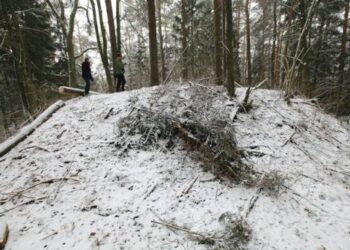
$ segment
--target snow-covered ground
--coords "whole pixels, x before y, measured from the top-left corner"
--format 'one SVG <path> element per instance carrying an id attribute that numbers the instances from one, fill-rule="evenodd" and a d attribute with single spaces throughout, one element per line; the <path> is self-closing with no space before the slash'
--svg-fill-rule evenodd
<path id="1" fill-rule="evenodd" d="M 154 222 L 169 223 L 201 234 L 218 235 L 225 229 L 218 219 L 224 214 L 240 215 L 251 198 L 257 189 L 218 180 L 209 172 L 204 172 L 200 165 L 180 144 L 170 151 L 162 148 L 133 149 L 123 156 L 114 143 L 119 140 L 118 122 L 132 111 L 134 107 L 142 105 L 151 109 L 155 106 L 153 95 L 163 91 L 163 95 L 157 100 L 157 105 L 167 105 L 167 91 L 155 87 L 117 94 L 92 96 L 71 100 L 22 143 L 0 159 L 0 220 L 8 223 L 11 232 L 5 250 L 75 249 L 214 249 L 215 245 L 198 244 L 188 233 L 161 225 Z M 323 112 L 312 103 L 302 99 L 293 99 L 290 107 L 278 91 L 256 90 L 251 94 L 254 106 L 248 114 L 240 113 L 233 123 L 238 146 L 247 153 L 245 161 L 258 171 L 267 174 L 277 170 L 285 180 L 286 188 L 276 198 L 263 191 L 259 196 L 247 219 L 252 232 L 247 249 L 333 249 L 350 249 L 350 132 L 335 118 Z M 245 89 L 238 89 L 238 98 L 230 102 L 221 88 L 211 86 L 210 91 L 216 92 L 216 99 L 207 104 L 229 120 L 245 93 Z M 186 85 L 175 87 L 182 99 L 175 107 L 165 107 L 167 111 L 175 113 L 184 108 L 194 86 Z"/>

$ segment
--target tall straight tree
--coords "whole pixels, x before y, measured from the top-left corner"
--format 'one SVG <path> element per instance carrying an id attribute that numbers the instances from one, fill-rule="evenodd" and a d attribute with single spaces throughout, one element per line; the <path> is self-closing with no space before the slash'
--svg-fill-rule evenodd
<path id="1" fill-rule="evenodd" d="M 121 40 L 121 30 L 120 13 L 120 0 L 116 0 L 116 24 L 117 40 L 117 48 L 118 52 L 121 52 L 121 45 L 122 47 Z"/>
<path id="2" fill-rule="evenodd" d="M 157 8 L 158 26 L 159 39 L 160 45 L 159 43 L 161 58 L 161 64 L 162 80 L 164 81 L 166 77 L 165 60 L 164 49 L 163 45 L 164 43 L 163 39 L 162 24 L 161 5 L 162 7 L 161 1 L 163 0 L 156 0 L 157 2 Z"/>
<path id="3" fill-rule="evenodd" d="M 77 83 L 76 59 L 75 55 L 74 40 L 75 19 L 79 6 L 79 0 L 71 1 L 73 5 L 69 18 L 68 23 L 66 18 L 65 7 L 63 0 L 59 0 L 58 2 L 60 9 L 60 14 L 55 10 L 54 6 L 50 0 L 44 0 L 48 5 L 52 11 L 58 22 L 61 29 L 62 29 L 62 33 L 66 56 L 68 57 L 67 60 L 68 65 L 69 85 L 74 87 Z"/>
<path id="4" fill-rule="evenodd" d="M 67 44 L 68 60 L 69 76 L 69 80 L 70 86 L 75 86 L 77 83 L 77 78 L 76 80 L 77 75 L 76 68 L 76 63 L 74 45 L 73 37 L 75 24 L 75 19 L 78 8 L 79 0 L 75 0 L 73 3 L 73 8 L 70 15 L 68 28 L 67 39 Z"/>
<path id="5" fill-rule="evenodd" d="M 246 0 L 245 4 L 245 8 L 246 26 L 246 52 L 247 70 L 247 85 L 250 86 L 252 85 L 252 75 L 251 56 L 251 48 L 250 29 L 250 15 L 249 4 L 249 0 Z"/>
<path id="6" fill-rule="evenodd" d="M 223 0 L 225 1 L 226 13 L 226 36 L 227 58 L 227 84 L 228 94 L 231 96 L 235 96 L 234 74 L 234 52 L 233 48 L 234 36 L 233 24 L 232 7 L 232 0 Z"/>
<path id="7" fill-rule="evenodd" d="M 346 50 L 348 38 L 348 29 L 349 17 L 349 13 L 350 1 L 348 0 L 346 0 L 345 3 L 344 11 L 343 30 L 342 36 L 341 49 L 339 59 L 339 75 L 338 82 L 339 86 L 343 86 L 344 82 L 344 70 L 346 57 L 347 55 Z"/>
<path id="8" fill-rule="evenodd" d="M 104 26 L 102 13 L 101 4 L 99 4 L 99 0 L 97 0 L 98 3 L 99 15 L 97 16 L 97 13 L 95 3 L 96 0 L 90 0 L 91 5 L 92 7 L 94 22 L 95 31 L 98 48 L 102 63 L 103 67 L 104 68 L 109 92 L 113 92 L 113 82 L 111 74 L 109 67 L 109 63 L 107 49 L 107 41 L 105 28 Z M 100 26 L 98 25 L 98 16 L 100 21 Z"/>
<path id="9" fill-rule="evenodd" d="M 214 19 L 215 39 L 215 81 L 217 85 L 222 85 L 223 81 L 223 62 L 222 41 L 222 7 L 223 9 L 222 2 L 224 0 L 214 0 Z"/>
<path id="10" fill-rule="evenodd" d="M 339 76 L 338 80 L 339 88 L 337 109 L 337 113 L 338 115 L 340 110 L 339 110 L 342 99 L 344 80 L 344 72 L 346 56 L 347 55 L 346 50 L 346 46 L 348 37 L 347 32 L 348 34 L 348 30 L 349 14 L 350 1 L 346 0 L 345 3 L 344 11 L 343 32 L 342 36 L 341 49 L 339 59 Z"/>
<path id="11" fill-rule="evenodd" d="M 277 52 L 276 54 L 277 32 L 277 0 L 273 0 L 273 40 L 272 44 L 271 61 L 271 73 L 270 78 L 271 76 L 271 83 L 270 81 L 271 86 L 276 86 L 276 56 Z"/>
<path id="12" fill-rule="evenodd" d="M 112 55 L 113 71 L 113 75 L 116 75 L 116 56 L 118 51 L 117 50 L 117 45 L 115 31 L 114 19 L 112 6 L 111 1 L 112 0 L 105 0 L 107 13 L 108 22 L 110 39 L 111 49 Z"/>
<path id="13" fill-rule="evenodd" d="M 147 0 L 148 12 L 148 16 L 149 36 L 149 40 L 150 62 L 150 85 L 153 86 L 160 84 L 159 83 L 158 59 L 157 38 L 156 23 L 155 4 L 154 0 Z"/>
<path id="14" fill-rule="evenodd" d="M 188 30 L 188 7 L 187 9 L 188 4 L 188 0 L 181 0 L 181 32 L 182 52 L 182 78 L 187 79 L 188 77 L 188 52 L 187 54 L 188 38 L 189 33 Z"/>

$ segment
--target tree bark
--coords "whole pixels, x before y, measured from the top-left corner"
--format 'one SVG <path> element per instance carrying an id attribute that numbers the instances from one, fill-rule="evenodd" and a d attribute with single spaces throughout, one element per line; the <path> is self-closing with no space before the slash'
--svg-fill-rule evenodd
<path id="1" fill-rule="evenodd" d="M 160 84 L 159 83 L 158 59 L 157 38 L 156 23 L 155 8 L 155 4 L 154 0 L 147 0 L 148 11 L 149 39 L 150 61 L 150 85 L 153 86 Z"/>
<path id="2" fill-rule="evenodd" d="M 339 89 L 338 94 L 337 115 L 341 114 L 340 113 L 340 108 L 342 101 L 344 78 L 344 74 L 345 62 L 347 54 L 346 52 L 347 38 L 348 38 L 347 34 L 348 30 L 349 14 L 350 1 L 346 0 L 345 5 L 345 9 L 343 25 L 343 32 L 342 36 L 341 49 L 339 59 L 339 76 L 338 81 Z"/>
<path id="3" fill-rule="evenodd" d="M 161 6 L 161 0 L 157 0 L 157 8 L 158 24 L 158 28 L 159 38 L 160 46 L 159 44 L 160 49 L 161 59 L 161 67 L 162 77 L 162 81 L 164 81 L 166 77 L 165 59 L 164 51 L 163 42 L 162 23 Z"/>
<path id="4" fill-rule="evenodd" d="M 222 41 L 222 21 L 221 23 L 222 17 L 221 18 L 222 12 L 222 1 L 224 0 L 214 0 L 214 19 L 215 39 L 215 82 L 218 86 L 223 84 L 223 62 Z"/>
<path id="5" fill-rule="evenodd" d="M 233 46 L 234 38 L 232 10 L 232 0 L 225 0 L 226 14 L 226 36 L 227 56 L 227 87 L 229 96 L 235 96 L 234 69 L 234 53 Z"/>
<path id="6" fill-rule="evenodd" d="M 113 76 L 117 75 L 116 74 L 116 64 L 117 46 L 115 31 L 115 28 L 113 15 L 113 11 L 112 7 L 111 0 L 105 0 L 107 14 L 110 39 L 111 49 L 112 56 L 111 57 L 113 68 Z"/>
<path id="7" fill-rule="evenodd" d="M 295 16 L 295 12 L 297 1 L 298 0 L 292 0 L 291 6 L 288 7 L 287 20 L 287 26 L 286 35 L 284 35 L 288 38 L 286 39 L 281 60 L 282 61 L 280 70 L 281 72 L 281 83 L 282 85 L 285 81 L 286 74 L 289 69 L 287 68 L 288 66 L 288 57 L 289 43 L 289 39 L 291 32 L 292 20 L 293 20 Z"/>
<path id="8" fill-rule="evenodd" d="M 276 85 L 276 75 L 275 77 L 276 69 L 276 50 L 277 32 L 277 0 L 274 0 L 273 5 L 273 40 L 272 44 L 271 63 L 271 78 L 270 85 L 273 87 L 277 86 Z"/>
<path id="9" fill-rule="evenodd" d="M 309 64 L 309 51 L 308 47 L 307 38 L 309 31 L 309 26 L 307 25 L 307 29 L 306 31 L 302 33 L 301 40 L 301 47 L 300 51 L 302 54 L 300 59 L 304 62 L 300 64 L 300 86 L 295 86 L 299 89 L 304 89 L 306 93 L 309 97 L 311 93 L 311 88 L 309 80 L 310 73 Z M 300 0 L 301 20 L 301 30 L 304 28 L 307 23 L 307 20 L 306 5 L 304 0 Z"/>
<path id="10" fill-rule="evenodd" d="M 251 49 L 250 30 L 250 17 L 249 4 L 249 0 L 246 0 L 245 5 L 246 26 L 246 53 L 247 53 L 246 57 L 247 63 L 247 84 L 249 87 L 252 86 L 252 75 L 251 56 Z"/>
<path id="11" fill-rule="evenodd" d="M 182 51 L 183 55 L 182 60 L 182 70 L 181 68 L 182 77 L 184 80 L 188 79 L 188 55 L 187 51 L 188 39 L 188 33 L 189 35 L 188 28 L 188 14 L 187 10 L 188 4 L 188 0 L 181 0 L 181 33 Z"/>
<path id="12" fill-rule="evenodd" d="M 344 83 L 344 72 L 346 56 L 347 56 L 346 49 L 347 42 L 348 36 L 347 37 L 348 29 L 349 17 L 349 13 L 350 1 L 348 0 L 346 1 L 345 2 L 344 13 L 343 30 L 341 44 L 341 49 L 339 59 L 339 76 L 338 83 L 340 87 L 342 87 Z"/>
<path id="13" fill-rule="evenodd" d="M 303 25 L 298 41 L 297 46 L 295 51 L 291 68 L 288 73 L 288 79 L 285 80 L 285 84 L 286 96 L 288 100 L 291 96 L 292 92 L 295 90 L 296 84 L 295 82 L 298 71 L 297 66 L 300 66 L 300 55 L 305 52 L 303 48 L 305 41 L 303 41 L 304 37 L 306 38 L 309 31 L 309 29 L 311 22 L 313 16 L 314 10 L 319 2 L 319 0 L 313 0 L 310 4 L 310 6 L 308 12 L 304 21 L 303 20 Z M 299 0 L 302 1 L 304 0 Z"/>
<path id="14" fill-rule="evenodd" d="M 74 43 L 73 39 L 75 23 L 75 19 L 78 7 L 79 1 L 80 0 L 75 0 L 74 3 L 72 11 L 70 15 L 68 28 L 67 39 L 67 45 L 68 61 L 69 81 L 69 85 L 72 86 L 76 86 L 77 84 L 77 80 L 76 61 L 75 56 Z"/>
<path id="15" fill-rule="evenodd" d="M 117 48 L 118 52 L 121 52 L 122 43 L 121 40 L 121 30 L 120 13 L 120 0 L 116 0 L 116 24 L 117 40 Z"/>
<path id="16" fill-rule="evenodd" d="M 111 74 L 109 67 L 108 57 L 107 50 L 106 45 L 107 47 L 107 40 L 105 36 L 105 33 L 103 23 L 104 22 L 100 23 L 102 28 L 101 32 L 102 34 L 103 44 L 101 41 L 100 33 L 97 19 L 98 20 L 96 8 L 94 0 L 90 0 L 91 5 L 92 7 L 94 22 L 96 37 L 98 48 L 102 63 L 105 73 L 109 92 L 113 92 L 113 82 Z M 103 19 L 102 14 L 100 11 L 100 20 Z"/>

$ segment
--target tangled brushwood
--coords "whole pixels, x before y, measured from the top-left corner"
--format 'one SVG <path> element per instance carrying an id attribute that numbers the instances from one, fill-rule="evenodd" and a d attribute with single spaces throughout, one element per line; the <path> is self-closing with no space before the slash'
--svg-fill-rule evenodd
<path id="1" fill-rule="evenodd" d="M 219 112 L 219 106 L 228 100 L 221 96 L 215 91 L 198 86 L 194 86 L 182 92 L 176 88 L 171 87 L 163 87 L 160 92 L 154 93 L 152 97 L 147 100 L 149 105 L 140 105 L 136 97 L 132 98 L 133 108 L 129 115 L 121 120 L 118 125 L 119 140 L 115 143 L 121 153 L 125 153 L 130 149 L 147 150 L 151 148 L 156 148 L 166 150 L 170 150 L 180 143 L 182 147 L 192 152 L 192 156 L 201 163 L 204 168 L 219 177 L 224 177 L 245 184 L 250 185 L 255 182 L 255 173 L 247 164 L 243 163 L 241 151 L 237 148 L 236 143 L 233 124 L 230 124 L 230 119 Z"/>
<path id="2" fill-rule="evenodd" d="M 220 216 L 219 221 L 224 227 L 224 231 L 222 235 L 219 239 L 215 241 L 214 250 L 242 250 L 246 249 L 246 247 L 251 238 L 252 230 L 243 218 L 230 213 L 225 213 Z"/>
<path id="3" fill-rule="evenodd" d="M 264 175 L 260 182 L 259 186 L 268 194 L 273 197 L 278 197 L 285 188 L 285 183 L 287 179 L 287 178 L 282 175 L 279 171 L 272 171 L 271 173 Z"/>

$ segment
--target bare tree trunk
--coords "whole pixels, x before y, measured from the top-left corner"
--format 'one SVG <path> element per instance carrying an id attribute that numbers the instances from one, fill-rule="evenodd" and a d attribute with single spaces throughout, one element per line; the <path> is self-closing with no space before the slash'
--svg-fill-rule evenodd
<path id="1" fill-rule="evenodd" d="M 338 82 L 339 88 L 338 95 L 337 114 L 338 116 L 340 112 L 340 108 L 343 92 L 344 76 L 345 60 L 347 55 L 346 51 L 347 39 L 348 38 L 347 34 L 348 30 L 349 14 L 350 1 L 346 0 L 345 5 L 345 9 L 343 25 L 343 32 L 342 36 L 341 49 L 339 59 L 339 75 Z"/>
<path id="2" fill-rule="evenodd" d="M 295 82 L 297 74 L 297 66 L 301 66 L 299 61 L 301 53 L 305 53 L 305 51 L 302 51 L 303 41 L 303 37 L 307 37 L 307 33 L 309 29 L 309 26 L 311 22 L 313 14 L 317 4 L 318 4 L 319 0 L 313 0 L 309 8 L 308 13 L 306 16 L 306 18 L 303 22 L 304 24 L 298 40 L 297 46 L 293 60 L 291 68 L 287 73 L 288 77 L 285 81 L 285 87 L 287 100 L 290 97 L 296 84 Z"/>
<path id="3" fill-rule="evenodd" d="M 226 0 L 222 0 L 222 15 L 221 13 L 222 24 L 221 28 L 222 32 L 222 38 L 221 45 L 222 43 L 223 63 L 223 68 L 222 66 L 223 72 L 223 76 L 222 78 L 224 83 L 227 78 L 227 61 L 228 53 L 226 43 L 227 45 L 226 37 L 227 39 L 226 30 L 227 32 L 226 23 Z"/>
<path id="4" fill-rule="evenodd" d="M 343 31 L 342 36 L 341 49 L 339 59 L 339 75 L 338 83 L 342 88 L 344 81 L 344 76 L 345 60 L 347 55 L 346 50 L 347 41 L 348 37 L 347 35 L 348 31 L 349 15 L 349 13 L 350 1 L 348 0 L 346 1 L 345 2 L 345 9 L 343 25 Z"/>
<path id="5" fill-rule="evenodd" d="M 252 75 L 251 56 L 251 50 L 250 31 L 250 17 L 249 4 L 249 0 L 246 0 L 245 5 L 246 26 L 246 40 L 247 66 L 247 84 L 248 86 L 252 86 Z"/>
<path id="6" fill-rule="evenodd" d="M 157 7 L 158 25 L 158 29 L 160 46 L 161 62 L 162 82 L 163 81 L 164 81 L 166 77 L 165 59 L 163 43 L 162 23 L 161 6 L 161 0 L 157 0 Z"/>
<path id="7" fill-rule="evenodd" d="M 105 34 L 105 32 L 101 31 L 104 42 L 102 44 L 101 40 L 99 28 L 98 24 L 98 20 L 97 13 L 94 0 L 90 0 L 93 12 L 94 22 L 94 24 L 96 36 L 98 48 L 102 63 L 105 73 L 109 92 L 113 92 L 113 82 L 111 74 L 109 67 L 107 48 L 106 49 L 107 44 Z M 103 28 L 103 22 L 99 24 L 101 24 Z M 102 16 L 99 17 L 102 18 Z"/>
<path id="8" fill-rule="evenodd" d="M 76 86 L 77 84 L 77 78 L 76 63 L 75 54 L 74 43 L 73 39 L 75 23 L 75 19 L 78 7 L 79 1 L 80 0 L 75 0 L 74 3 L 73 8 L 70 15 L 68 28 L 67 39 L 67 46 L 68 60 L 69 80 L 69 85 L 72 86 Z"/>
<path id="9" fill-rule="evenodd" d="M 5 138 L 7 138 L 9 133 L 9 128 L 7 116 L 5 109 L 5 103 L 1 100 L 4 98 L 1 98 L 0 101 L 0 107 L 1 115 L 2 119 L 0 119 L 2 122 L 2 123 L 4 130 Z"/>
<path id="10" fill-rule="evenodd" d="M 156 23 L 155 8 L 155 4 L 154 0 L 147 0 L 148 6 L 148 10 L 149 38 L 150 60 L 150 84 L 151 86 L 158 85 L 159 83 L 158 59 L 157 38 Z"/>
<path id="11" fill-rule="evenodd" d="M 288 70 L 289 70 L 288 59 L 289 39 L 289 38 L 291 31 L 291 25 L 295 15 L 295 11 L 297 0 L 292 0 L 291 6 L 288 7 L 287 20 L 287 26 L 286 35 L 285 35 L 287 38 L 285 42 L 284 48 L 281 60 L 282 61 L 281 66 L 281 67 L 285 67 L 280 69 L 281 73 L 281 85 L 284 84 L 286 75 Z"/>
<path id="12" fill-rule="evenodd" d="M 241 77 L 240 58 L 239 54 L 240 46 L 240 34 L 241 8 L 241 1 L 243 0 L 239 0 L 235 2 L 237 3 L 236 7 L 237 11 L 236 16 L 236 23 L 235 27 L 236 27 L 235 31 L 234 42 L 234 56 L 235 74 L 235 81 L 240 82 L 241 82 Z"/>
<path id="13" fill-rule="evenodd" d="M 322 15 L 320 18 L 320 25 L 318 31 L 319 38 L 318 39 L 315 46 L 315 51 L 317 51 L 315 57 L 318 61 L 321 56 L 322 45 L 325 38 L 324 30 L 325 28 L 325 17 Z M 319 63 L 316 63 L 316 64 L 313 70 L 312 88 L 314 89 L 315 88 L 318 81 L 319 69 Z"/>
<path id="14" fill-rule="evenodd" d="M 311 94 L 311 85 L 309 81 L 310 72 L 309 67 L 309 52 L 307 38 L 309 31 L 309 26 L 307 26 L 307 30 L 303 34 L 301 38 L 301 48 L 300 52 L 302 53 L 300 59 L 304 62 L 300 64 L 300 73 L 301 71 L 300 78 L 300 86 L 297 86 L 298 89 L 301 88 L 305 91 L 308 96 L 312 95 Z M 300 0 L 300 8 L 302 16 L 301 19 L 302 20 L 301 24 L 301 28 L 302 30 L 307 21 L 306 5 L 304 0 Z"/>
<path id="15" fill-rule="evenodd" d="M 280 86 L 281 78 L 281 63 L 282 45 L 282 36 L 281 25 L 278 25 L 277 38 L 277 43 L 275 57 L 274 63 L 275 62 L 274 68 L 275 70 L 274 75 L 275 73 L 275 78 L 273 81 L 275 85 L 273 87 L 275 88 Z M 281 23 L 280 19 L 279 22 L 280 23 Z"/>
<path id="16" fill-rule="evenodd" d="M 223 68 L 223 62 L 222 41 L 222 33 L 221 29 L 222 23 L 221 24 L 222 17 L 221 19 L 222 11 L 222 0 L 214 0 L 214 18 L 215 38 L 215 81 L 217 85 L 222 85 L 223 83 L 223 71 L 222 66 Z"/>
<path id="17" fill-rule="evenodd" d="M 115 33 L 115 29 L 113 11 L 112 7 L 111 0 L 105 0 L 107 14 L 109 31 L 112 56 L 111 57 L 113 68 L 113 75 L 116 75 L 116 64 L 117 46 L 116 37 Z"/>
<path id="18" fill-rule="evenodd" d="M 228 53 L 227 60 L 227 84 L 228 94 L 231 96 L 235 96 L 234 69 L 234 53 L 233 46 L 234 38 L 232 10 L 232 0 L 225 0 L 226 10 L 226 35 L 227 55 Z"/>
<path id="19" fill-rule="evenodd" d="M 22 33 L 21 35 L 20 24 L 16 13 L 11 13 L 13 16 L 13 23 L 15 35 L 13 32 L 13 39 L 16 39 L 13 41 L 15 48 L 15 65 L 17 80 L 22 97 L 22 101 L 24 105 L 24 114 L 28 111 L 30 115 L 34 113 L 34 107 L 32 99 L 28 93 L 29 91 L 28 85 L 31 85 L 30 77 L 27 70 L 27 58 Z"/>
<path id="20" fill-rule="evenodd" d="M 277 2 L 278 1 L 274 0 L 273 5 L 273 40 L 272 44 L 271 63 L 271 86 L 274 87 L 276 86 L 275 78 L 276 66 L 276 50 L 277 32 Z"/>
<path id="21" fill-rule="evenodd" d="M 117 40 L 117 48 L 118 52 L 121 52 L 122 43 L 121 40 L 121 31 L 120 14 L 120 0 L 116 0 L 116 24 Z"/>
<path id="22" fill-rule="evenodd" d="M 188 0 L 181 0 L 181 29 L 182 53 L 182 66 L 181 70 L 182 74 L 182 78 L 186 80 L 188 77 L 188 55 L 187 51 L 188 41 L 188 15 L 187 9 L 188 5 Z"/>

